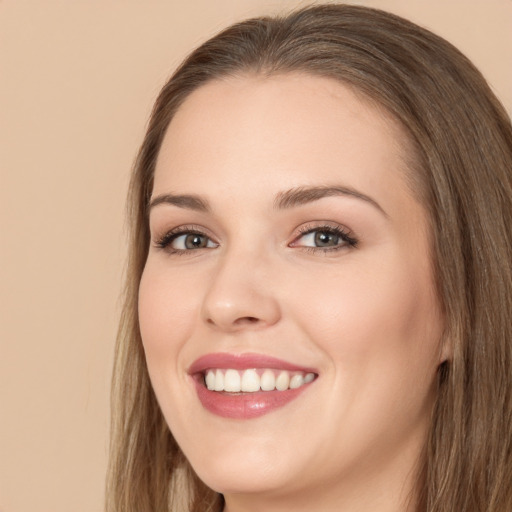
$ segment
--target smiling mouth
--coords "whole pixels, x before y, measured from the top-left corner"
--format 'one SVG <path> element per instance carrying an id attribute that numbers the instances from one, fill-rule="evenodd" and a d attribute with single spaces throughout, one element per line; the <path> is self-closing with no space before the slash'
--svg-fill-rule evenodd
<path id="1" fill-rule="evenodd" d="M 277 391 L 284 391 L 292 389 L 297 389 L 311 382 L 315 379 L 315 374 L 311 372 L 294 371 L 270 369 L 260 369 L 255 368 L 246 370 L 228 369 L 210 369 L 206 370 L 203 376 L 205 386 L 209 391 L 236 393 L 254 393 L 262 391 L 266 392 Z"/>
<path id="2" fill-rule="evenodd" d="M 215 353 L 203 356 L 196 360 L 188 370 L 194 384 L 198 399 L 205 410 L 217 416 L 239 420 L 247 420 L 262 416 L 282 408 L 302 395 L 317 379 L 319 375 L 315 369 L 303 367 L 270 356 L 249 353 L 241 354 Z"/>

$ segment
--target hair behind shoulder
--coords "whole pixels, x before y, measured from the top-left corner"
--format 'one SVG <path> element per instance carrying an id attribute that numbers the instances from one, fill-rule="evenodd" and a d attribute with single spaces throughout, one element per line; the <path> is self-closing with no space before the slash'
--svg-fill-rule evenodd
<path id="1" fill-rule="evenodd" d="M 124 307 L 117 342 L 113 383 L 111 449 L 107 489 L 107 512 L 221 511 L 222 499 L 197 479 L 167 428 L 150 385 L 138 326 L 137 307 L 138 288 L 149 245 L 147 204 L 152 191 L 155 162 L 169 121 L 189 94 L 208 81 L 246 73 L 277 74 L 299 72 L 333 78 L 351 86 L 395 117 L 407 131 L 414 149 L 410 164 L 410 186 L 428 211 L 431 225 L 432 251 L 439 299 L 444 309 L 446 323 L 445 336 L 453 349 L 453 357 L 439 369 L 438 397 L 420 474 L 418 512 L 511 512 L 512 503 L 512 129 L 509 118 L 480 73 L 457 49 L 432 33 L 394 15 L 374 9 L 345 5 L 316 5 L 283 17 L 251 19 L 231 26 L 193 51 L 163 88 L 155 104 L 133 172 L 128 203 L 131 232 Z"/>

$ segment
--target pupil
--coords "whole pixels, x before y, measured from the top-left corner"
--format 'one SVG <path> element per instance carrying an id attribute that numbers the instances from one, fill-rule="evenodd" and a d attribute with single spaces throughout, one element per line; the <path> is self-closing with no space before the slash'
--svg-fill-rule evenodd
<path id="1" fill-rule="evenodd" d="M 185 241 L 185 245 L 187 249 L 192 249 L 205 247 L 206 245 L 206 239 L 201 235 L 195 234 L 191 234 L 186 237 Z"/>
<path id="2" fill-rule="evenodd" d="M 315 236 L 315 245 L 321 247 L 330 246 L 334 246 L 338 244 L 338 236 L 331 233 L 323 232 L 318 232 Z"/>

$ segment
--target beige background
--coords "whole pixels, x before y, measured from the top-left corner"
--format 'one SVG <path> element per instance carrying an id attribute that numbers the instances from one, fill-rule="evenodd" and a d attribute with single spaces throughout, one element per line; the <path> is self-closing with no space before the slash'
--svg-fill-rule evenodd
<path id="1" fill-rule="evenodd" d="M 244 0 L 119 1 L 67 0 L 0 0 L 0 220 L 1 224 L 0 283 L 0 512 L 97 512 L 101 511 L 107 446 L 109 381 L 119 304 L 119 292 L 124 258 L 123 209 L 128 173 L 152 103 L 162 83 L 188 50 L 227 24 L 241 18 L 300 5 L 298 1 Z M 397 12 L 441 34 L 461 48 L 479 66 L 511 113 L 512 109 L 512 0 L 370 0 L 357 2 Z"/>

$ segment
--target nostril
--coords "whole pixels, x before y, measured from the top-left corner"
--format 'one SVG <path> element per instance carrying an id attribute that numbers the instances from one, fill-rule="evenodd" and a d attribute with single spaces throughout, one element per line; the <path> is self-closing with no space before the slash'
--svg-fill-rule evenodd
<path id="1" fill-rule="evenodd" d="M 253 324 L 258 322 L 259 320 L 258 318 L 254 317 L 246 316 L 248 317 L 242 317 L 235 320 L 235 324 Z"/>
<path id="2" fill-rule="evenodd" d="M 246 316 L 248 317 L 241 317 L 236 319 L 233 323 L 233 325 L 250 325 L 258 323 L 261 320 L 256 317 L 252 317 Z M 207 323 L 211 325 L 215 325 L 215 321 L 211 318 L 207 318 Z"/>

